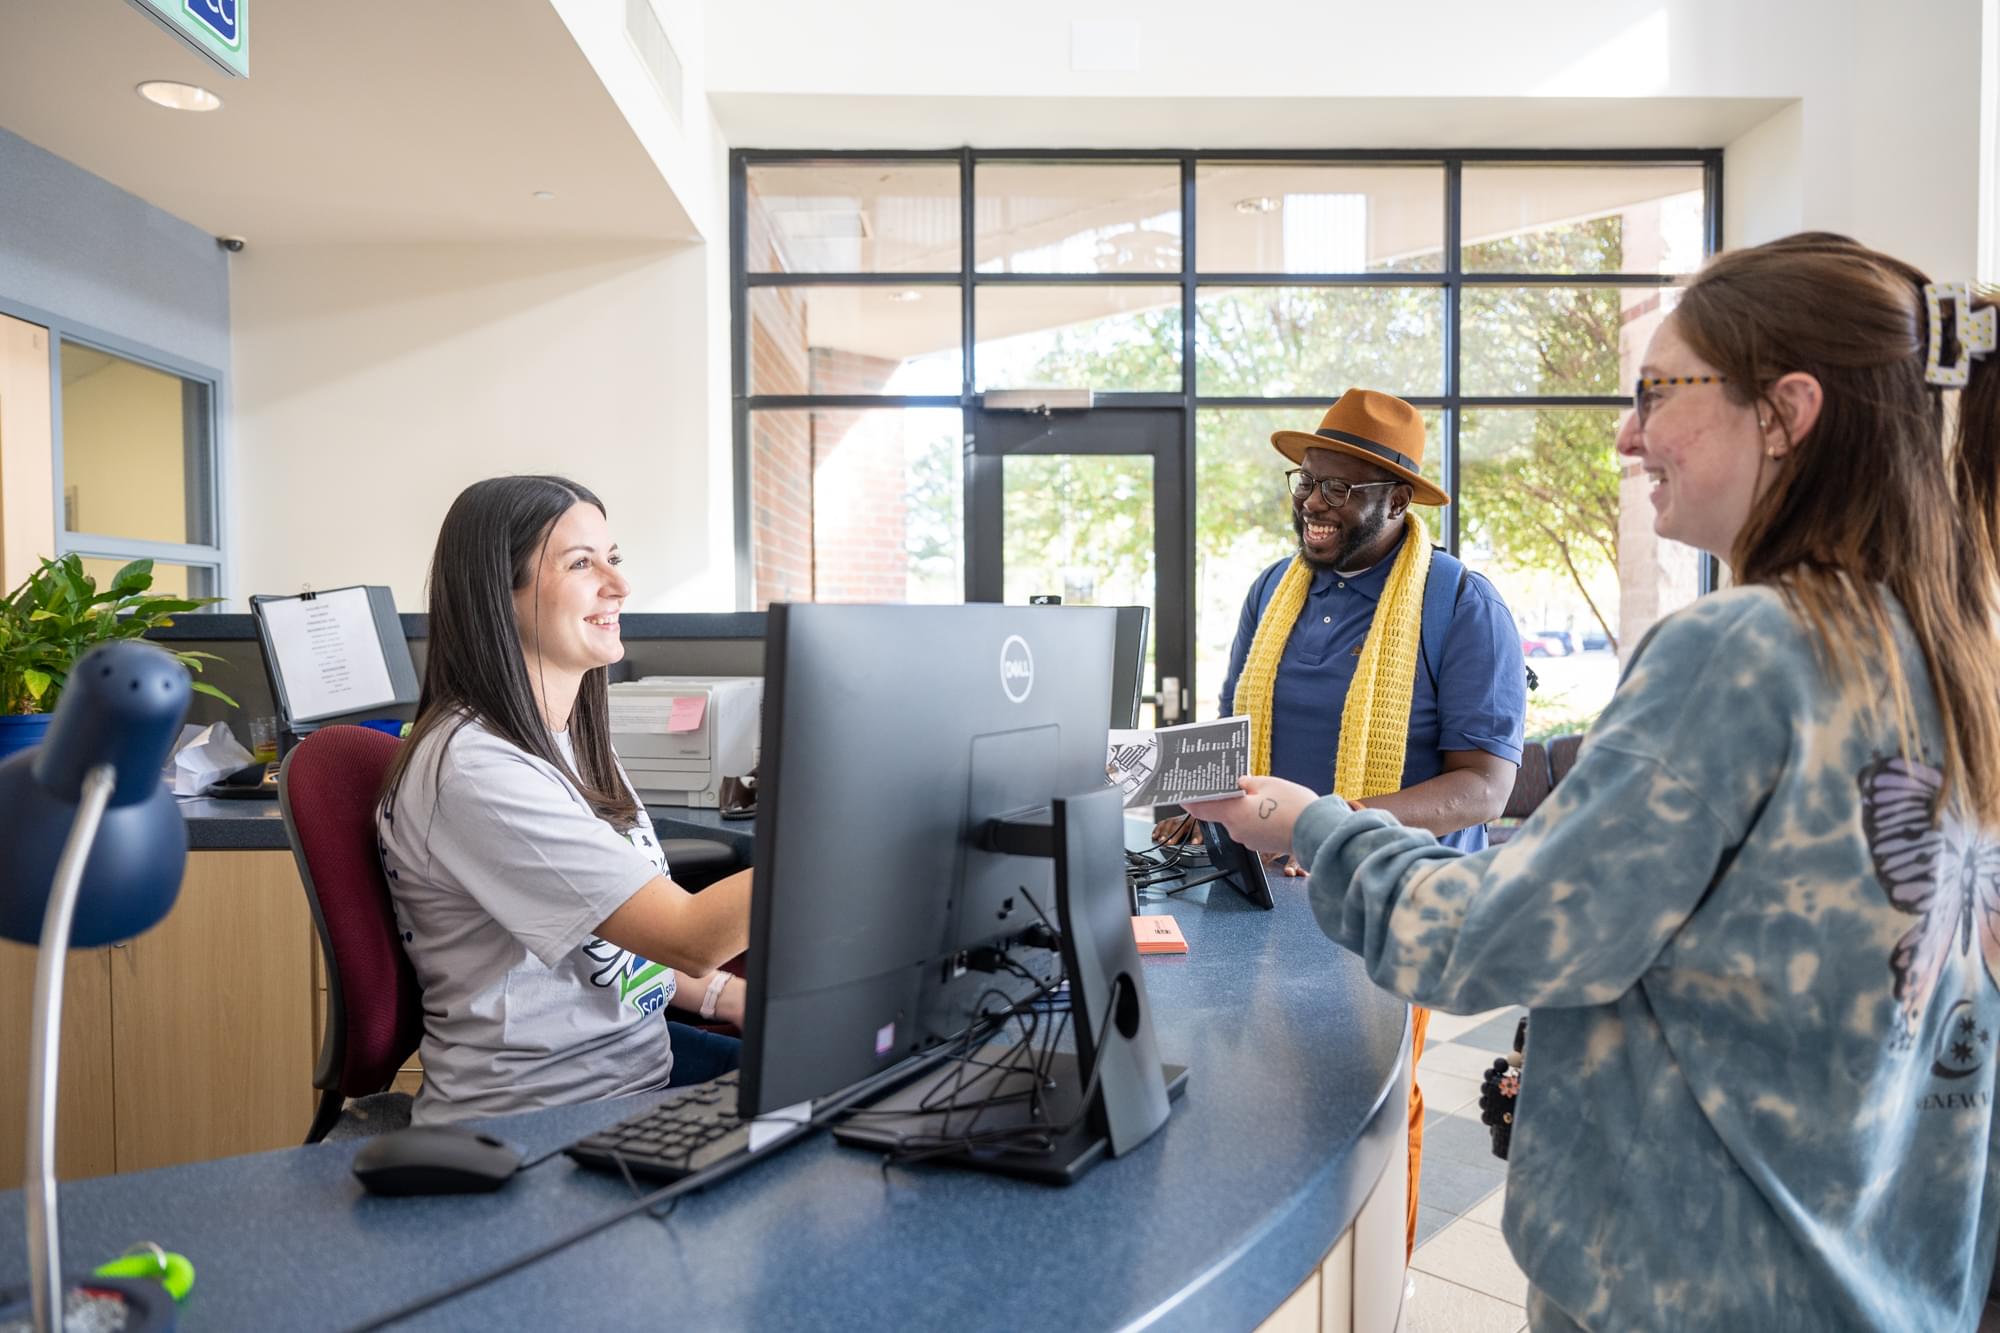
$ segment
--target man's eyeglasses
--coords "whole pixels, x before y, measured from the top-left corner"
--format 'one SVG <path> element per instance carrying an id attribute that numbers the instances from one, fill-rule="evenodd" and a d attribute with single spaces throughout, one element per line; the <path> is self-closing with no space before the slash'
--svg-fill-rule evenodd
<path id="1" fill-rule="evenodd" d="M 1296 500 L 1304 501 L 1317 489 L 1324 503 L 1331 509 L 1340 509 L 1345 505 L 1352 491 L 1380 487 L 1409 484 L 1401 481 L 1389 481 L 1355 484 L 1332 478 L 1318 478 L 1301 468 L 1288 470 L 1285 474 L 1292 495 Z"/>
<path id="2" fill-rule="evenodd" d="M 1643 430 L 1650 412 L 1657 404 L 1657 390 L 1663 387 L 1691 386 L 1705 384 L 1725 384 L 1730 382 L 1727 377 L 1718 375 L 1693 375 L 1689 376 L 1644 377 L 1637 379 L 1633 396 L 1633 407 L 1638 427 Z"/>

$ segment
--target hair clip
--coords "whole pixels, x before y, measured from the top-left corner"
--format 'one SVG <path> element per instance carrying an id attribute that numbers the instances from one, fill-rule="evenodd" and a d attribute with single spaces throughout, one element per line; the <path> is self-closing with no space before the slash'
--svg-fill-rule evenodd
<path id="1" fill-rule="evenodd" d="M 1960 282 L 1943 284 L 1927 283 L 1924 288 L 1928 325 L 1925 378 L 1928 383 L 1961 389 L 1968 383 L 1972 358 L 1992 354 L 2000 344 L 2000 311 L 1991 305 L 1979 310 L 1972 309 L 1973 289 L 1969 283 Z M 1944 306 L 1952 303 L 1957 357 L 1951 364 L 1942 362 L 1944 347 Z"/>

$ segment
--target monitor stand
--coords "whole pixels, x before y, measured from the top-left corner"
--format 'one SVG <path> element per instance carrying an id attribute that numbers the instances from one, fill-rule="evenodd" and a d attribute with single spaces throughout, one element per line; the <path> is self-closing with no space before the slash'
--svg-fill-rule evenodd
<path id="1" fill-rule="evenodd" d="M 1057 1053 L 1045 1068 L 1039 1107 L 1026 1095 L 1036 1077 L 1035 1052 L 998 1042 L 909 1086 L 834 1130 L 841 1142 L 887 1151 L 937 1143 L 927 1158 L 1053 1183 L 1072 1183 L 1106 1154 L 1120 1157 L 1148 1139 L 1167 1121 L 1170 1100 L 1184 1088 L 1188 1071 L 1160 1063 L 1132 932 L 1124 879 L 1122 792 L 1110 787 L 1057 801 L 1043 816 L 992 822 L 984 838 L 991 850 L 1053 857 L 1057 908 L 1076 1053 Z M 995 1144 L 996 1131 L 1065 1128 L 1034 1141 Z M 925 1109 L 987 1102 L 998 1096 L 1009 1100 L 947 1115 Z M 1095 1089 L 1087 1106 L 1080 1103 L 1095 1073 Z"/>

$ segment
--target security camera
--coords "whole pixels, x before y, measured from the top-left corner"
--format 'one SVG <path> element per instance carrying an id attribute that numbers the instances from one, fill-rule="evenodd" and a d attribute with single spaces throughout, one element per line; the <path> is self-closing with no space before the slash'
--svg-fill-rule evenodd
<path id="1" fill-rule="evenodd" d="M 239 253 L 244 250 L 247 242 L 242 236 L 227 235 L 215 237 L 217 244 L 231 253 Z"/>

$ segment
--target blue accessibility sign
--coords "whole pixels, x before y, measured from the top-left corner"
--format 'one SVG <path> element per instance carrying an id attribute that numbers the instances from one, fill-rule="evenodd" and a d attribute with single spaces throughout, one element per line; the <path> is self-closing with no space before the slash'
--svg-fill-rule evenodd
<path id="1" fill-rule="evenodd" d="M 239 0 L 183 0 L 185 12 L 197 22 L 205 27 L 224 43 L 233 48 L 239 44 L 241 37 L 239 22 Z"/>

